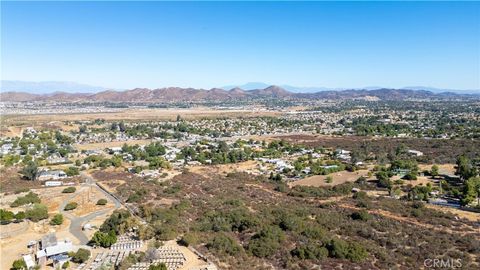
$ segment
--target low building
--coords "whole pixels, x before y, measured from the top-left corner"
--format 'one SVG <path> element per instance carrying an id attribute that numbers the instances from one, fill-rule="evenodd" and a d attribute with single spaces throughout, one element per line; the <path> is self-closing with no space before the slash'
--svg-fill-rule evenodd
<path id="1" fill-rule="evenodd" d="M 67 174 L 63 171 L 59 170 L 54 170 L 50 171 L 39 171 L 41 172 L 37 173 L 36 180 L 41 181 L 51 180 L 55 180 L 67 178 Z"/>
<path id="2" fill-rule="evenodd" d="M 64 261 L 64 257 L 69 255 L 67 254 L 73 250 L 73 246 L 72 242 L 68 240 L 58 241 L 55 234 L 51 232 L 51 234 L 46 235 L 41 239 L 40 243 L 41 245 L 36 253 L 37 262 L 41 265 L 46 265 L 47 261 L 51 259 L 58 262 Z M 60 255 L 64 255 L 65 256 L 59 256 Z"/>

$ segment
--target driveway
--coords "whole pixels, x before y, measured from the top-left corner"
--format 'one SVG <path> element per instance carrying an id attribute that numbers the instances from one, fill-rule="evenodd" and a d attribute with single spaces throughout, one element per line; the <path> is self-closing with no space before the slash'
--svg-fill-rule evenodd
<path id="1" fill-rule="evenodd" d="M 71 221 L 69 228 L 69 232 L 80 241 L 80 244 L 83 245 L 87 244 L 89 240 L 82 229 L 83 225 L 93 219 L 108 213 L 112 209 L 108 209 L 96 211 L 84 216 L 79 217 L 75 216 L 68 212 L 64 210 L 65 206 L 73 199 L 79 194 L 77 192 L 73 194 L 63 201 L 59 207 L 59 212 L 63 214 L 67 218 Z M 102 193 L 110 201 L 114 203 L 114 208 L 117 209 L 121 207 L 122 205 L 118 200 L 102 189 L 96 184 L 93 178 L 86 173 L 82 172 L 81 177 L 86 180 L 81 186 L 80 191 L 84 190 L 91 187 L 95 188 Z"/>

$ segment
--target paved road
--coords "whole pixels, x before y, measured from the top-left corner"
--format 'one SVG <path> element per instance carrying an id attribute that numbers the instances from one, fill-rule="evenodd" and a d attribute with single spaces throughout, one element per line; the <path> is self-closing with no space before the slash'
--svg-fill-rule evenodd
<path id="1" fill-rule="evenodd" d="M 75 237 L 79 240 L 81 245 L 85 245 L 89 240 L 82 229 L 83 225 L 89 221 L 99 216 L 101 216 L 109 212 L 111 209 L 100 210 L 89 214 L 84 216 L 79 217 L 75 216 L 64 210 L 65 206 L 69 202 L 77 196 L 79 192 L 77 192 L 68 197 L 59 207 L 59 212 L 63 214 L 67 218 L 71 221 L 69 232 Z M 118 200 L 102 189 L 97 185 L 92 177 L 87 174 L 82 172 L 81 176 L 86 182 L 81 185 L 80 191 L 93 187 L 105 195 L 109 201 L 113 202 L 115 209 L 121 208 L 122 204 Z"/>

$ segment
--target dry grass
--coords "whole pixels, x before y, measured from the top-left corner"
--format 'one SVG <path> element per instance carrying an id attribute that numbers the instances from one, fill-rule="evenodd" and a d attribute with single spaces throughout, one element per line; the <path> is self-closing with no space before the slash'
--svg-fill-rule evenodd
<path id="1" fill-rule="evenodd" d="M 178 109 L 174 108 L 170 109 L 136 109 L 126 109 L 121 111 L 115 112 L 89 113 L 65 114 L 53 114 L 31 115 L 11 115 L 3 117 L 3 121 L 2 125 L 9 126 L 16 124 L 24 124 L 22 125 L 34 124 L 38 125 L 42 123 L 61 121 L 79 121 L 100 119 L 104 119 L 108 121 L 119 120 L 127 121 L 144 120 L 175 120 L 178 114 L 184 119 L 190 119 L 236 117 L 248 117 L 271 116 L 279 115 L 279 112 L 254 111 L 248 110 L 217 110 L 206 108 Z"/>
<path id="2" fill-rule="evenodd" d="M 317 187 L 324 186 L 333 186 L 341 184 L 347 182 L 353 182 L 357 180 L 361 176 L 367 177 L 369 170 L 359 170 L 354 172 L 343 171 L 334 173 L 327 175 L 316 175 L 312 176 L 293 182 L 288 185 L 293 186 L 298 186 L 296 185 L 305 186 L 313 186 Z M 329 175 L 333 178 L 331 183 L 326 183 L 326 179 Z"/>

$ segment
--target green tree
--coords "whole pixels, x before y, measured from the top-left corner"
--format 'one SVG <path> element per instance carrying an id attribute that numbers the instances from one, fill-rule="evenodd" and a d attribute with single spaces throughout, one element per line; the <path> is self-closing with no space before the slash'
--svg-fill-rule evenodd
<path id="1" fill-rule="evenodd" d="M 229 236 L 223 233 L 218 233 L 208 244 L 207 242 L 207 247 L 208 249 L 212 249 L 220 253 L 224 253 L 232 256 L 238 253 L 241 249 L 241 247 L 237 244 L 236 240 Z"/>
<path id="2" fill-rule="evenodd" d="M 68 211 L 76 209 L 78 205 L 76 202 L 71 202 L 67 204 L 64 208 L 65 211 Z"/>
<path id="3" fill-rule="evenodd" d="M 14 218 L 14 213 L 10 211 L 2 209 L 0 209 L 0 220 L 1 224 L 9 224 Z"/>
<path id="4" fill-rule="evenodd" d="M 468 179 L 477 175 L 477 173 L 476 169 L 471 162 L 466 156 L 462 155 L 457 158 L 456 167 L 456 174 L 460 176 L 464 180 Z"/>
<path id="5" fill-rule="evenodd" d="M 76 263 L 82 263 L 86 262 L 89 258 L 91 254 L 92 253 L 88 250 L 89 249 L 79 248 L 77 252 L 72 256 L 72 261 Z"/>
<path id="6" fill-rule="evenodd" d="M 25 212 L 26 218 L 34 222 L 37 222 L 41 220 L 49 218 L 48 217 L 48 207 L 42 204 L 35 204 L 32 209 L 30 209 Z"/>
<path id="7" fill-rule="evenodd" d="M 68 167 L 65 171 L 65 172 L 67 175 L 68 176 L 72 176 L 79 175 L 79 168 L 72 166 Z"/>
<path id="8" fill-rule="evenodd" d="M 64 219 L 62 214 L 56 214 L 50 221 L 50 225 L 60 225 L 62 224 Z"/>
<path id="9" fill-rule="evenodd" d="M 165 264 L 166 263 L 161 263 L 157 264 L 151 264 L 148 269 L 149 270 L 167 270 L 167 268 Z"/>
<path id="10" fill-rule="evenodd" d="M 38 169 L 38 167 L 36 163 L 32 161 L 29 161 L 25 167 L 21 170 L 21 174 L 27 179 L 30 180 L 34 180 L 36 176 Z"/>
<path id="11" fill-rule="evenodd" d="M 107 204 L 107 200 L 105 199 L 99 199 L 96 204 L 97 205 L 106 205 Z"/>
<path id="12" fill-rule="evenodd" d="M 465 182 L 465 184 L 463 194 L 462 205 L 466 205 L 470 204 L 476 200 L 479 200 L 480 194 L 480 177 L 473 177 L 469 179 Z M 480 203 L 480 201 L 477 201 L 477 203 Z"/>
<path id="13" fill-rule="evenodd" d="M 30 204 L 36 203 L 40 203 L 41 201 L 37 194 L 33 193 L 34 192 L 30 192 L 24 196 L 20 197 L 17 198 L 14 202 L 9 205 L 12 207 L 16 207 L 25 205 Z"/>
<path id="14" fill-rule="evenodd" d="M 436 178 L 439 174 L 439 169 L 438 165 L 434 164 L 431 168 L 430 175 L 434 178 Z"/>
<path id="15" fill-rule="evenodd" d="M 68 187 L 64 189 L 63 188 L 62 193 L 73 193 L 77 190 L 76 189 L 75 187 Z"/>
<path id="16" fill-rule="evenodd" d="M 16 221 L 21 221 L 25 219 L 26 217 L 26 215 L 24 211 L 20 211 L 16 213 L 15 216 Z"/>
<path id="17" fill-rule="evenodd" d="M 106 248 L 107 248 L 116 243 L 117 239 L 116 235 L 114 231 L 110 231 L 109 233 L 104 233 L 99 231 L 95 232 L 95 233 L 90 241 L 90 244 L 95 244 L 93 245 L 100 246 Z"/>
<path id="18" fill-rule="evenodd" d="M 386 188 L 390 188 L 392 185 L 392 183 L 388 174 L 388 172 L 384 171 L 380 171 L 375 174 L 375 175 L 378 181 L 378 186 Z"/>
<path id="19" fill-rule="evenodd" d="M 12 268 L 10 269 L 17 270 L 27 270 L 27 267 L 25 262 L 22 257 L 22 259 L 15 260 L 12 265 Z"/>

